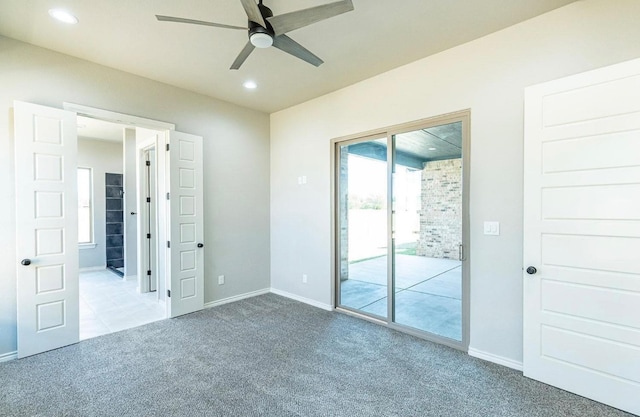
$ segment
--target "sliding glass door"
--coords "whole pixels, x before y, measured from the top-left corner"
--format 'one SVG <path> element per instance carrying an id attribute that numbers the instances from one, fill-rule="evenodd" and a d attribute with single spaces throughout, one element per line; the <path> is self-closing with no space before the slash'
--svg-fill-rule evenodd
<path id="1" fill-rule="evenodd" d="M 393 219 L 395 245 L 392 258 L 394 267 L 395 323 L 407 326 L 453 340 L 462 341 L 462 177 L 462 122 L 456 122 L 393 135 L 395 151 L 393 185 L 394 214 Z"/>
<path id="2" fill-rule="evenodd" d="M 379 308 L 379 302 L 386 299 L 388 291 L 388 184 L 387 141 L 386 137 L 371 138 L 339 145 L 338 183 L 339 195 L 339 272 L 340 304 L 351 309 L 366 312 L 378 317 L 387 318 L 386 303 L 384 308 Z"/>
<path id="3" fill-rule="evenodd" d="M 400 128 L 377 137 L 362 138 L 336 143 L 336 269 L 337 307 L 380 319 L 391 326 L 466 349 L 468 298 L 465 257 L 468 250 L 466 230 L 467 225 L 465 159 L 463 151 L 467 145 L 467 117 L 460 116 L 404 129 Z"/>

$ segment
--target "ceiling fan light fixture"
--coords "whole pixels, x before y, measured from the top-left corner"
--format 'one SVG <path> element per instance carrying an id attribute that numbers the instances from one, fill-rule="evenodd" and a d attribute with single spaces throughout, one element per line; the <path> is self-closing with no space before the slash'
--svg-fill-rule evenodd
<path id="1" fill-rule="evenodd" d="M 78 24 L 78 19 L 73 15 L 67 11 L 62 9 L 55 9 L 55 8 L 48 11 L 50 16 L 59 21 L 68 24 Z"/>
<path id="2" fill-rule="evenodd" d="M 267 48 L 273 45 L 273 38 L 270 34 L 259 32 L 251 34 L 250 39 L 251 44 L 257 48 Z"/>

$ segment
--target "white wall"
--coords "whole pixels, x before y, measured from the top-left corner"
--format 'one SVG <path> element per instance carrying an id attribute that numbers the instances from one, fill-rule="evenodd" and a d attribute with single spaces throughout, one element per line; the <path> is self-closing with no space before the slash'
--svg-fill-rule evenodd
<path id="1" fill-rule="evenodd" d="M 16 351 L 16 270 L 18 255 L 15 250 L 15 199 L 12 114 L 13 100 L 20 100 L 60 108 L 65 101 L 173 123 L 178 130 L 204 136 L 205 220 L 205 303 L 269 287 L 269 120 L 268 115 L 146 79 L 9 39 L 0 36 L 0 297 L 0 354 Z M 218 286 L 215 277 L 220 274 L 226 275 L 225 285 Z"/>
<path id="2" fill-rule="evenodd" d="M 114 173 L 121 174 L 123 170 L 123 143 L 95 140 L 84 138 L 78 138 L 78 167 L 87 168 L 92 168 L 93 182 L 93 233 L 95 248 L 84 248 L 79 250 L 79 268 L 106 266 L 106 254 L 105 191 L 105 173 Z"/>
<path id="3" fill-rule="evenodd" d="M 523 90 L 526 86 L 640 57 L 640 0 L 584 0 L 493 34 L 280 112 L 271 115 L 271 287 L 326 304 L 332 303 L 330 218 L 330 139 L 464 109 L 471 108 L 471 174 L 470 197 L 471 233 L 471 348 L 519 362 L 522 358 L 522 305 L 523 171 Z M 483 220 L 501 221 L 501 236 L 483 236 Z M 307 175 L 307 185 L 297 185 L 297 176 Z M 308 274 L 308 284 L 302 284 L 302 273 Z"/>

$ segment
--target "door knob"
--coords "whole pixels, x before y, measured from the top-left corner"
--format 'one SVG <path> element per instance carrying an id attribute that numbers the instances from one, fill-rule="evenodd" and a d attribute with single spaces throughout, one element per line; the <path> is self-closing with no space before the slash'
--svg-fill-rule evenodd
<path id="1" fill-rule="evenodd" d="M 21 261 L 21 265 L 25 266 L 29 266 L 31 264 L 31 260 L 29 259 L 24 259 Z"/>
<path id="2" fill-rule="evenodd" d="M 202 248 L 204 246 L 203 243 L 198 243 L 197 246 L 198 248 Z"/>
<path id="3" fill-rule="evenodd" d="M 535 267 L 531 266 L 529 266 L 526 270 L 527 273 L 531 275 L 535 274 L 537 273 L 537 269 Z"/>

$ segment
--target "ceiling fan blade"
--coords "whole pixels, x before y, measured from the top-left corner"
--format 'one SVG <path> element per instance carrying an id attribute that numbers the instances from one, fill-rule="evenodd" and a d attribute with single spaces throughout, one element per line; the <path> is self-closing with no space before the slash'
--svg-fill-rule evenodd
<path id="1" fill-rule="evenodd" d="M 280 35 L 275 37 L 274 36 L 274 41 L 273 46 L 300 59 L 305 61 L 317 67 L 321 65 L 324 61 L 318 57 L 298 43 L 289 37 L 285 35 Z"/>
<path id="2" fill-rule="evenodd" d="M 284 14 L 267 18 L 274 30 L 276 35 L 280 35 L 332 17 L 340 14 L 354 10 L 352 0 L 343 0 L 294 12 Z"/>
<path id="3" fill-rule="evenodd" d="M 175 17 L 170 16 L 156 15 L 157 20 L 160 21 L 176 22 L 180 23 L 195 24 L 200 25 L 217 27 L 221 28 L 232 29 L 246 30 L 249 28 L 216 23 L 204 21 L 190 19 Z"/>
<path id="4" fill-rule="evenodd" d="M 248 42 L 240 53 L 235 60 L 232 65 L 230 69 L 235 70 L 239 69 L 251 53 L 255 48 L 253 44 L 250 43 L 252 42 Z"/>
<path id="5" fill-rule="evenodd" d="M 266 22 L 265 22 L 258 6 L 254 0 L 240 0 L 250 21 L 260 24 L 262 27 L 267 28 Z"/>

